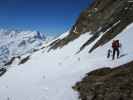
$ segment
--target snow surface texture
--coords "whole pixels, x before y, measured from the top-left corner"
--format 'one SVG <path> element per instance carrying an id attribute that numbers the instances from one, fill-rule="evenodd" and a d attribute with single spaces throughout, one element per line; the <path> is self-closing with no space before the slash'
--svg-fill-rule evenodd
<path id="1" fill-rule="evenodd" d="M 80 48 L 82 44 L 83 44 L 92 36 L 88 33 L 84 34 L 77 39 L 60 49 L 55 50 L 48 52 L 47 53 L 47 48 L 44 49 L 33 54 L 29 61 L 22 65 L 18 66 L 19 65 L 14 65 L 9 69 L 7 73 L 0 78 L 0 100 L 78 100 L 78 93 L 72 90 L 72 86 L 78 81 L 79 81 L 84 77 L 85 73 L 89 73 L 88 72 L 98 68 L 105 67 L 115 67 L 133 60 L 133 54 L 132 56 L 133 47 L 131 43 L 133 42 L 133 38 L 132 40 L 133 34 L 132 35 L 133 28 L 133 24 L 132 24 L 124 30 L 121 34 L 116 37 L 116 39 L 120 39 L 121 44 L 122 42 L 121 55 L 126 54 L 126 56 L 120 58 L 113 61 L 111 59 L 107 59 L 106 57 L 107 49 L 111 47 L 111 41 L 105 45 L 96 49 L 95 51 L 88 55 L 88 51 L 92 46 L 100 37 L 94 42 L 83 50 L 80 54 L 75 54 Z"/>
<path id="2" fill-rule="evenodd" d="M 17 31 L 7 30 L 1 29 L 0 32 L 0 63 L 1 65 L 3 61 L 4 64 L 4 62 L 8 62 L 11 58 L 12 57 L 20 56 L 27 53 L 33 52 L 33 49 L 38 48 L 41 44 L 42 46 L 43 40 L 44 39 L 45 39 L 44 35 L 40 34 L 39 32 L 33 31 L 34 32 L 30 31 Z"/>

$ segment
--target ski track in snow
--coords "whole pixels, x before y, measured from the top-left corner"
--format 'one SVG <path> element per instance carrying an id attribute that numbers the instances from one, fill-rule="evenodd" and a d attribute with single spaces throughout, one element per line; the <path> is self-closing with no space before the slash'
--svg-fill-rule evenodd
<path id="1" fill-rule="evenodd" d="M 132 54 L 133 48 L 131 43 L 132 39 L 133 24 L 132 24 L 124 30 L 121 34 L 116 37 L 116 39 L 120 39 L 120 41 L 122 44 L 122 48 L 121 50 L 122 54 L 127 54 L 127 55 L 119 59 L 113 61 L 110 59 L 106 59 L 106 56 L 107 50 L 111 45 L 111 41 L 102 47 L 97 48 L 95 51 L 90 54 L 87 53 L 92 46 L 98 39 L 90 45 L 86 47 L 83 51 L 76 55 L 75 54 L 79 49 L 91 36 L 89 33 L 87 33 L 81 36 L 77 39 L 62 48 L 59 48 L 48 53 L 47 50 L 41 50 L 33 54 L 29 61 L 23 65 L 18 66 L 13 64 L 6 74 L 1 77 L 0 78 L 0 100 L 78 100 L 78 93 L 72 90 L 72 86 L 77 82 L 81 80 L 85 75 L 88 72 L 98 68 L 105 67 L 115 67 L 133 60 L 133 56 Z M 63 35 L 60 37 L 63 38 Z"/>

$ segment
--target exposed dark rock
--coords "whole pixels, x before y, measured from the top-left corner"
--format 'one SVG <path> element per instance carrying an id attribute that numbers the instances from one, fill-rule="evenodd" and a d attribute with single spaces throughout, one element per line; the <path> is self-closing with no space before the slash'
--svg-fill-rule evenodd
<path id="1" fill-rule="evenodd" d="M 72 34 L 70 34 L 66 37 L 62 39 L 59 39 L 50 44 L 51 48 L 50 47 L 49 52 L 51 49 L 55 49 L 59 47 L 61 48 L 62 47 L 67 44 L 71 41 L 72 41 L 80 36 L 80 34 L 76 34 L 72 32 L 70 33 Z"/>
<path id="2" fill-rule="evenodd" d="M 76 83 L 76 85 L 72 88 L 75 90 L 79 92 L 80 94 L 80 99 L 83 100 L 133 100 L 133 61 L 124 65 L 122 65 L 116 68 L 110 69 L 112 68 L 104 68 L 96 70 L 87 74 L 86 75 L 81 82 Z"/>
<path id="3" fill-rule="evenodd" d="M 40 50 L 41 49 L 33 49 L 33 52 L 36 52 Z"/>
<path id="4" fill-rule="evenodd" d="M 8 70 L 6 68 L 0 68 L 0 77 Z"/>
<path id="5" fill-rule="evenodd" d="M 30 58 L 30 56 L 28 56 L 22 59 L 21 60 L 19 63 L 19 65 L 22 64 L 26 63 Z"/>
<path id="6" fill-rule="evenodd" d="M 51 46 L 50 50 L 53 49 L 57 49 L 55 48 L 61 47 L 67 44 L 80 36 L 80 35 L 85 33 L 86 32 L 92 32 L 89 34 L 92 34 L 92 38 L 90 39 L 81 47 L 79 53 L 85 47 L 91 43 L 98 38 L 101 33 L 105 33 L 104 34 L 98 42 L 93 46 L 89 52 L 91 52 L 95 49 L 101 45 L 103 45 L 108 42 L 116 36 L 124 29 L 130 24 L 133 22 L 133 2 L 129 2 L 129 0 L 94 0 L 94 1 L 91 6 L 90 6 L 85 10 L 81 13 L 75 24 L 72 28 L 69 35 L 63 39 L 59 40 L 58 40 L 54 42 L 49 46 Z"/>
<path id="7" fill-rule="evenodd" d="M 97 34 L 97 37 L 92 40 L 93 39 L 91 39 L 87 41 L 91 41 L 86 43 L 81 47 L 81 51 L 88 43 L 88 45 L 96 39 L 101 32 L 104 33 L 104 34 L 98 42 L 93 46 L 89 52 L 91 52 L 98 47 L 98 46 L 103 45 L 108 42 L 116 36 L 124 29 L 130 24 L 133 22 L 133 13 L 132 15 L 133 9 L 133 2 L 128 2 L 128 0 L 99 0 L 95 0 L 95 1 L 91 8 L 88 10 L 91 16 L 94 21 L 90 21 L 87 25 L 89 30 L 93 31 L 91 32 Z M 89 24 L 92 23 L 94 24 L 90 26 L 93 28 L 91 30 L 89 26 L 88 27 Z M 100 32 L 99 33 L 98 29 L 101 28 Z M 91 13 L 95 13 L 95 17 L 93 14 Z M 95 37 L 95 36 L 96 35 L 92 36 Z M 97 9 L 96 11 L 94 10 Z M 88 31 L 87 29 L 86 31 Z"/>
<path id="8" fill-rule="evenodd" d="M 15 59 L 15 57 L 12 57 L 10 61 L 3 65 L 6 66 L 11 65 Z"/>
<path id="9" fill-rule="evenodd" d="M 8 66 L 11 65 L 16 58 L 19 59 L 21 59 L 21 57 L 19 56 L 15 57 L 12 57 L 9 62 L 5 63 L 4 66 Z"/>

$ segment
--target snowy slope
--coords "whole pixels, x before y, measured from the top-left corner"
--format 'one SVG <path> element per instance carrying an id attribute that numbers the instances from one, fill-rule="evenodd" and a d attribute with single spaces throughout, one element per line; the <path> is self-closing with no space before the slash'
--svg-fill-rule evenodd
<path id="1" fill-rule="evenodd" d="M 18 31 L 1 29 L 0 32 L 0 64 L 4 63 L 5 62 L 9 62 L 7 61 L 11 59 L 11 57 L 16 56 L 20 56 L 22 55 L 33 51 L 33 49 L 39 47 L 41 45 L 42 45 L 43 42 L 45 38 L 44 35 L 38 32 L 34 31 Z"/>
<path id="2" fill-rule="evenodd" d="M 0 78 L 0 100 L 77 100 L 78 98 L 78 94 L 72 90 L 72 86 L 78 81 L 80 81 L 82 77 L 84 77 L 85 73 L 89 73 L 87 72 L 102 67 L 110 67 L 108 66 L 114 67 L 128 62 L 133 60 L 133 54 L 132 56 L 133 47 L 131 43 L 133 42 L 132 38 L 133 24 L 132 24 L 128 27 L 119 35 L 115 38 L 119 38 L 122 44 L 122 54 L 126 54 L 127 55 L 119 59 L 113 61 L 110 59 L 106 59 L 106 53 L 108 48 L 110 48 L 111 44 L 112 41 L 101 47 L 100 47 L 90 54 L 88 54 L 89 49 L 91 48 L 94 43 L 94 42 L 83 50 L 83 51 L 78 54 L 75 54 L 80 48 L 91 36 L 89 33 L 87 33 L 81 36 L 77 39 L 60 49 L 55 50 L 48 52 L 47 53 L 48 48 L 46 48 L 33 54 L 29 61 L 26 63 L 22 65 L 18 66 L 19 65 L 14 65 L 9 69 L 7 73 Z"/>

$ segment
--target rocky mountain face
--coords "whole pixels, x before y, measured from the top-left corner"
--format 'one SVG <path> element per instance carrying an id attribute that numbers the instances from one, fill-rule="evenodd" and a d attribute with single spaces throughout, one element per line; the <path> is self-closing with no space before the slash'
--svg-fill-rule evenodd
<path id="1" fill-rule="evenodd" d="M 127 64 L 123 65 L 122 65 L 118 67 L 113 69 L 109 68 L 104 68 L 96 70 L 87 74 L 85 78 L 80 82 L 79 82 L 72 88 L 80 92 L 80 98 L 83 100 L 133 100 L 133 61 Z"/>
<path id="2" fill-rule="evenodd" d="M 72 41 L 77 38 L 82 34 L 86 33 L 87 32 L 91 32 L 92 36 L 80 49 L 80 51 L 87 45 L 88 45 L 93 42 L 93 41 L 99 37 L 99 35 L 104 33 L 104 34 L 101 38 L 93 47 L 90 51 L 91 52 L 96 48 L 101 45 L 103 45 L 112 39 L 117 35 L 130 24 L 133 22 L 133 1 L 131 0 L 94 0 L 94 2 L 85 10 L 81 13 L 78 19 L 75 24 L 72 28 L 69 35 L 66 37 L 60 40 L 57 40 L 50 45 L 52 47 L 49 49 L 57 49 L 55 48 L 61 47 Z"/>
<path id="3" fill-rule="evenodd" d="M 94 0 L 94 1 L 91 6 L 90 6 L 85 10 L 81 13 L 75 24 L 72 28 L 69 34 L 65 38 L 56 40 L 50 44 L 51 48 L 49 49 L 55 49 L 59 47 L 62 47 L 77 38 L 81 35 L 87 32 L 92 35 L 92 37 L 88 39 L 88 41 L 82 45 L 79 51 L 79 52 L 85 48 L 85 47 L 93 42 L 100 36 L 102 37 L 92 46 L 92 47 L 89 51 L 90 53 L 98 47 L 103 45 L 105 44 L 122 32 L 125 28 L 133 22 L 133 0 Z M 79 82 L 72 88 L 75 90 L 79 92 L 81 100 L 133 100 L 133 62 L 131 62 L 124 65 L 119 66 L 116 68 L 110 69 L 112 68 L 106 68 L 98 69 L 87 74 L 85 78 L 83 78 L 81 82 Z"/>
<path id="4" fill-rule="evenodd" d="M 32 31 L 34 32 L 28 31 L 19 31 L 9 30 L 1 29 L 0 32 L 0 65 L 2 65 L 8 62 L 14 57 L 17 57 L 23 55 L 27 53 L 32 53 L 34 50 L 35 49 L 42 45 L 42 44 L 44 41 L 46 37 L 42 34 L 40 32 Z"/>
<path id="5" fill-rule="evenodd" d="M 96 39 L 102 34 L 103 34 L 101 38 L 96 42 L 89 52 L 91 52 L 101 45 L 103 45 L 108 42 L 120 33 L 124 29 L 130 24 L 133 22 L 133 0 L 95 0 L 91 6 L 87 9 L 83 11 L 73 28 L 70 34 L 74 34 L 75 33 L 79 35 L 89 31 L 91 31 L 92 37 L 80 48 L 80 52 L 85 47 L 91 43 Z M 106 68 L 98 69 L 87 74 L 86 75 L 82 80 L 82 81 L 77 83 L 73 88 L 75 90 L 79 92 L 81 100 L 132 100 L 133 98 L 133 61 L 130 62 L 124 65 L 119 66 L 115 68 Z"/>

